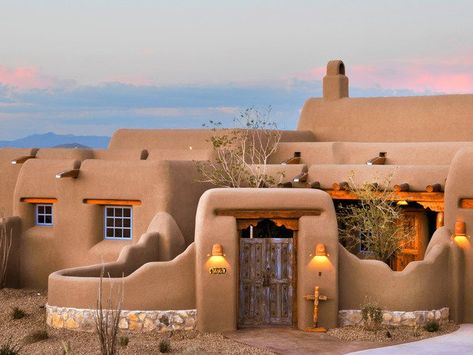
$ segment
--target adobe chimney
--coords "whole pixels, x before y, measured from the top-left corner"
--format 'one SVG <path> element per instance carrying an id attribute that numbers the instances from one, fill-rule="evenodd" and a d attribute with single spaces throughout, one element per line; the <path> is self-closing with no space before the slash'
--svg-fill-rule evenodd
<path id="1" fill-rule="evenodd" d="M 349 96 L 348 82 L 348 78 L 345 74 L 345 68 L 344 63 L 340 60 L 333 60 L 328 62 L 326 75 L 323 79 L 323 98 L 326 99 L 331 100 L 343 98 Z"/>

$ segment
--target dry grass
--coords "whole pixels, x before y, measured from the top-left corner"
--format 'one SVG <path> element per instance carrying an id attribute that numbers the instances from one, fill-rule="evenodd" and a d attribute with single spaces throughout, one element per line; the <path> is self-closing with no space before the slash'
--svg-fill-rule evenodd
<path id="1" fill-rule="evenodd" d="M 349 342 L 354 341 L 366 341 L 380 343 L 401 343 L 419 340 L 428 338 L 453 332 L 460 327 L 452 322 L 441 326 L 438 332 L 429 332 L 421 327 L 415 328 L 406 326 L 394 327 L 388 327 L 384 326 L 376 331 L 371 331 L 359 326 L 349 326 L 341 328 L 329 329 L 328 334 L 341 340 Z"/>
<path id="2" fill-rule="evenodd" d="M 32 344 L 28 343 L 28 335 L 40 329 L 45 329 L 45 305 L 47 301 L 46 293 L 40 291 L 4 289 L 0 292 L 0 345 L 6 343 L 10 337 L 15 341 L 20 342 L 23 347 L 20 354 L 63 354 L 64 345 L 70 343 L 70 355 L 91 355 L 100 354 L 100 345 L 96 334 L 92 332 L 88 333 L 47 328 L 49 338 Z M 128 346 L 120 346 L 119 351 L 120 355 L 136 355 L 159 354 L 159 344 L 160 340 L 170 336 L 172 350 L 172 354 L 274 354 L 268 351 L 238 343 L 226 338 L 220 334 L 214 334 L 200 333 L 196 331 L 176 332 L 172 334 L 162 334 L 153 332 L 138 334 L 121 332 L 120 336 L 127 336 L 129 340 Z M 26 311 L 27 316 L 21 319 L 13 320 L 11 316 L 11 309 L 16 306 Z"/>

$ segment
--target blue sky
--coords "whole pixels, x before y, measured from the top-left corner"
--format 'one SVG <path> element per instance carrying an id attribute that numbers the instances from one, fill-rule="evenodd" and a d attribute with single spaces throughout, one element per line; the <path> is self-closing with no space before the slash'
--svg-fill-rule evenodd
<path id="1" fill-rule="evenodd" d="M 330 59 L 341 58 L 346 64 L 352 96 L 377 96 L 443 93 L 471 93 L 473 89 L 473 42 L 470 38 L 473 31 L 473 1 L 404 0 L 394 1 L 256 1 L 185 1 L 128 1 L 0 0 L 0 140 L 18 138 L 29 134 L 46 132 L 109 135 L 118 127 L 199 127 L 209 119 L 218 119 L 228 123 L 241 108 L 273 106 L 273 117 L 281 128 L 294 129 L 305 98 L 319 96 L 325 63 Z"/>

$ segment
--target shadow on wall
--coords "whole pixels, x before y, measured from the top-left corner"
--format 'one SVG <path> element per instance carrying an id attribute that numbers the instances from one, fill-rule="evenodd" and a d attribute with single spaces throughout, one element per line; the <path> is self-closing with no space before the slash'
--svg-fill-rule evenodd
<path id="1" fill-rule="evenodd" d="M 362 260 L 352 254 L 340 245 L 339 283 L 340 287 L 340 310 L 357 309 L 368 301 L 375 301 L 388 310 L 401 310 L 406 311 L 439 309 L 448 305 L 451 296 L 449 292 L 450 266 L 449 260 L 451 248 L 450 233 L 448 228 L 442 227 L 435 232 L 427 249 L 424 260 L 411 262 L 403 271 L 392 271 L 390 267 L 381 261 L 371 260 Z"/>

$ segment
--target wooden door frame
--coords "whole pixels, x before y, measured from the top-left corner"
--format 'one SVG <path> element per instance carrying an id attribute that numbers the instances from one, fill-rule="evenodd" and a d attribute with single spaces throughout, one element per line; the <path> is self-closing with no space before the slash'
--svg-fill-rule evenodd
<path id="1" fill-rule="evenodd" d="M 241 246 L 240 248 L 241 231 L 251 225 L 256 226 L 261 221 L 265 219 L 272 220 L 278 227 L 283 226 L 293 231 L 292 240 L 293 238 L 293 249 L 292 282 L 293 286 L 292 309 L 292 325 L 289 327 L 297 328 L 297 322 L 298 318 L 297 313 L 297 263 L 298 219 L 290 218 L 285 219 L 260 218 L 256 216 L 253 218 L 243 218 L 245 219 L 236 218 L 238 239 L 238 259 L 236 297 L 236 313 L 237 317 L 236 324 L 236 328 L 240 329 L 239 321 L 240 309 L 240 274 L 241 268 L 240 264 L 241 256 Z M 286 326 L 271 325 L 267 324 L 268 325 L 254 326 L 255 327 L 288 327 Z"/>

